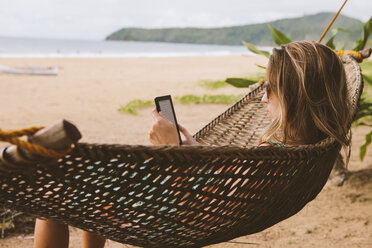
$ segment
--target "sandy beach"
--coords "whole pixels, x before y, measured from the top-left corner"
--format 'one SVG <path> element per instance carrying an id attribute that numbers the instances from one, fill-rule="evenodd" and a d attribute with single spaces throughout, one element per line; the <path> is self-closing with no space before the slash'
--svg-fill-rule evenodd
<path id="1" fill-rule="evenodd" d="M 143 58 L 98 58 L 92 59 L 42 58 L 38 59 L 0 58 L 0 65 L 20 67 L 27 66 L 58 66 L 60 70 L 58 77 L 14 75 L 0 74 L 0 103 L 1 109 L 0 128 L 4 130 L 15 129 L 33 126 L 48 126 L 61 119 L 65 119 L 75 123 L 83 135 L 82 142 L 105 143 L 138 144 L 149 145 L 148 134 L 151 124 L 151 107 L 140 109 L 138 115 L 134 116 L 117 112 L 119 108 L 134 99 L 150 100 L 157 96 L 169 94 L 173 96 L 213 94 L 244 94 L 248 89 L 238 89 L 229 86 L 210 91 L 199 84 L 204 80 L 223 80 L 228 77 L 245 77 L 256 73 L 259 69 L 255 64 L 266 65 L 266 58 L 259 56 L 234 56 L 230 57 Z M 359 147 L 364 141 L 364 135 L 370 130 L 366 128 L 353 128 L 353 143 L 351 160 L 349 164 L 350 176 L 345 185 L 340 187 L 331 184 L 327 185 L 315 200 L 310 203 L 298 214 L 260 233 L 236 239 L 234 243 L 216 244 L 212 248 L 234 247 L 372 247 L 372 146 L 370 146 L 363 163 L 359 159 Z M 226 109 L 228 105 L 185 105 L 175 104 L 178 120 L 193 134 Z M 9 248 L 18 247 L 31 248 L 33 243 L 32 235 L 19 235 L 0 240 L 0 247 Z M 76 248 L 81 246 L 80 231 L 71 227 L 70 247 Z M 113 248 L 130 246 L 108 241 L 106 247 Z"/>

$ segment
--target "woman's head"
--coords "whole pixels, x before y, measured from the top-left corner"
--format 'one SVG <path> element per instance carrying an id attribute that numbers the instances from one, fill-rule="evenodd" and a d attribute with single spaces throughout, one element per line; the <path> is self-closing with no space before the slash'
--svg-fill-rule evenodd
<path id="1" fill-rule="evenodd" d="M 339 58 L 332 50 L 325 46 L 314 42 L 304 42 L 294 42 L 281 47 L 280 49 L 274 49 L 269 61 L 267 71 L 267 93 L 263 98 L 263 102 L 269 103 L 269 112 L 273 118 L 273 122 L 262 137 L 262 140 L 277 140 L 284 143 L 291 144 L 308 144 L 315 143 L 329 136 L 334 138 L 343 145 L 348 145 L 350 141 L 348 134 L 348 126 L 350 119 L 350 105 L 348 101 L 346 79 L 345 73 L 342 62 Z"/>

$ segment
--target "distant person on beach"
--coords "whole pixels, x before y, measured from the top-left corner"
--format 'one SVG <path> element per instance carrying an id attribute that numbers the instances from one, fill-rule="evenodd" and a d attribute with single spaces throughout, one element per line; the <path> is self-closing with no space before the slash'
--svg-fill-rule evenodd
<path id="1" fill-rule="evenodd" d="M 348 123 L 350 123 L 350 103 L 347 101 L 348 97 L 345 72 L 340 58 L 329 48 L 318 43 L 302 41 L 288 44 L 278 49 L 274 49 L 268 63 L 267 74 L 266 92 L 261 101 L 266 104 L 268 112 L 273 120 L 261 137 L 259 146 L 291 146 L 316 143 L 327 137 L 332 137 L 341 145 L 350 146 L 350 138 L 348 130 Z M 54 221 L 36 219 L 34 248 L 67 248 L 69 241 L 68 226 Z M 176 127 L 161 114 L 154 110 L 152 114 L 153 122 L 149 135 L 150 141 L 155 144 L 179 145 L 179 140 Z M 99 248 L 104 247 L 105 241 L 104 237 L 83 231 L 83 248 Z M 192 136 L 183 126 L 179 125 L 179 129 L 185 138 L 183 145 L 199 145 Z"/>

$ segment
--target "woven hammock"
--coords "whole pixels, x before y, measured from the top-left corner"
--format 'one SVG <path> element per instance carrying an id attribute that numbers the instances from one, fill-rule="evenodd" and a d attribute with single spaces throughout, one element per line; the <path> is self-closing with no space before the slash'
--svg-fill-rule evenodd
<path id="1" fill-rule="evenodd" d="M 2 164 L 0 178 L 0 197 L 7 207 L 39 217 L 59 221 L 98 234 L 115 241 L 145 247 L 199 247 L 226 241 L 241 236 L 259 232 L 297 213 L 320 192 L 326 182 L 341 146 L 333 139 L 328 138 L 314 145 L 304 145 L 296 147 L 256 147 L 262 130 L 271 122 L 261 101 L 265 86 L 263 83 L 214 120 L 195 135 L 196 140 L 206 146 L 143 146 L 92 144 L 79 143 L 71 152 L 54 163 L 37 163 L 31 166 L 10 169 Z M 363 84 L 359 65 L 352 57 L 345 55 L 343 59 L 347 75 L 349 90 L 353 109 L 356 111 Z"/>

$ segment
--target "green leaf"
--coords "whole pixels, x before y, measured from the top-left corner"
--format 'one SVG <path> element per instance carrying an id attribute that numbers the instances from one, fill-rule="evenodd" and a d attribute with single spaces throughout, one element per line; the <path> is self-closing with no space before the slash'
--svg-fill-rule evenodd
<path id="1" fill-rule="evenodd" d="M 364 82 L 367 83 L 371 88 L 372 86 L 372 77 L 364 74 L 362 74 Z"/>
<path id="2" fill-rule="evenodd" d="M 367 118 L 371 118 L 372 116 L 372 102 L 371 102 L 365 97 L 365 93 L 363 93 L 359 102 L 359 110 L 356 115 L 355 118 L 354 123 L 357 125 L 359 125 L 360 119 Z M 366 121 L 370 122 L 372 121 L 368 120 Z"/>
<path id="3" fill-rule="evenodd" d="M 16 213 L 5 219 L 5 223 L 6 222 L 13 220 L 14 218 L 24 214 L 23 212 L 19 212 L 17 213 Z"/>
<path id="4" fill-rule="evenodd" d="M 255 80 L 240 78 L 227 78 L 225 81 L 231 85 L 238 88 L 246 88 L 254 84 L 258 82 Z"/>
<path id="5" fill-rule="evenodd" d="M 357 117 L 360 118 L 368 116 L 372 116 L 372 107 L 370 106 L 361 106 L 359 111 L 357 113 Z"/>
<path id="6" fill-rule="evenodd" d="M 290 43 L 291 41 L 290 39 L 281 32 L 273 27 L 269 24 L 268 25 L 268 26 L 271 32 L 272 37 L 274 41 L 277 45 L 281 45 Z"/>
<path id="7" fill-rule="evenodd" d="M 365 137 L 365 142 L 360 148 L 360 159 L 362 162 L 366 154 L 367 148 L 367 146 L 371 144 L 372 140 L 372 131 L 370 131 Z"/>
<path id="8" fill-rule="evenodd" d="M 334 36 L 333 36 L 326 42 L 326 46 L 327 46 L 332 49 L 335 50 L 336 49 L 334 43 L 333 44 L 334 38 Z"/>
<path id="9" fill-rule="evenodd" d="M 354 51 L 358 51 L 363 50 L 367 42 L 369 37 L 372 32 L 372 17 L 364 24 L 363 29 L 362 38 L 356 41 L 355 45 L 353 49 Z"/>
<path id="10" fill-rule="evenodd" d="M 366 117 L 370 117 L 371 115 L 371 113 L 364 113 L 358 112 L 355 118 L 354 122 L 355 122 L 361 119 Z M 357 126 L 359 125 L 358 123 Z"/>
<path id="11" fill-rule="evenodd" d="M 372 102 L 366 101 L 368 100 L 362 99 L 364 100 L 360 101 L 360 110 L 364 110 L 372 107 Z"/>
<path id="12" fill-rule="evenodd" d="M 255 64 L 256 66 L 262 69 L 266 69 L 264 70 L 268 69 L 264 66 L 257 64 Z"/>
<path id="13" fill-rule="evenodd" d="M 372 77 L 372 61 L 370 60 L 364 60 L 360 65 L 360 66 L 362 70 L 363 74 L 368 75 Z"/>
<path id="14" fill-rule="evenodd" d="M 357 122 L 355 126 L 365 126 L 372 127 L 372 124 L 364 122 Z"/>
<path id="15" fill-rule="evenodd" d="M 243 45 L 244 45 L 252 52 L 256 54 L 259 54 L 264 56 L 268 58 L 270 57 L 270 53 L 266 51 L 259 50 L 254 44 L 243 41 L 242 40 Z"/>
<path id="16" fill-rule="evenodd" d="M 336 35 L 338 32 L 342 32 L 351 33 L 351 32 L 342 28 L 335 28 L 331 30 L 332 34 L 331 38 L 327 41 L 326 46 L 330 47 L 332 49 L 336 49 L 336 46 L 334 44 L 334 39 Z"/>
<path id="17" fill-rule="evenodd" d="M 337 50 L 345 50 L 345 44 L 344 44 L 340 47 L 336 47 Z"/>

